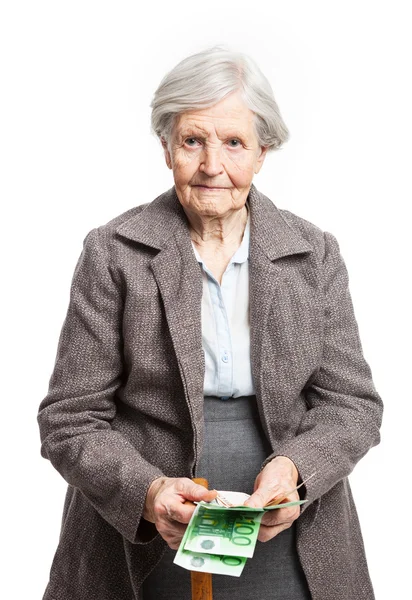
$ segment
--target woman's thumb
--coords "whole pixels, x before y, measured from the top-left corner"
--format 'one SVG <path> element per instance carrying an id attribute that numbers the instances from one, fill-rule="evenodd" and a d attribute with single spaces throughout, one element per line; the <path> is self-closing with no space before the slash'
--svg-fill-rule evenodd
<path id="1" fill-rule="evenodd" d="M 194 501 L 204 501 L 209 502 L 215 498 L 217 494 L 217 490 L 210 490 L 198 484 L 191 482 L 191 484 L 187 491 L 187 499 Z"/>

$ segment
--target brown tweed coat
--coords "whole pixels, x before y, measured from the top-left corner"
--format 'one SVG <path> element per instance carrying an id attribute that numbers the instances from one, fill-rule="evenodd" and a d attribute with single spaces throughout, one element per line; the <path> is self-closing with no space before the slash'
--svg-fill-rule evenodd
<path id="1" fill-rule="evenodd" d="M 141 583 L 160 557 L 165 544 L 152 525 L 141 519 L 147 487 L 159 475 L 191 477 L 202 448 L 204 359 L 201 334 L 202 275 L 191 246 L 186 216 L 173 188 L 149 203 L 134 208 L 88 234 L 74 273 L 67 316 L 60 336 L 56 360 L 47 396 L 42 400 L 38 416 L 44 457 L 48 458 L 69 484 L 65 503 L 60 538 L 44 600 L 137 600 Z M 287 211 L 279 210 L 252 185 L 248 199 L 251 219 L 250 258 L 250 305 L 252 370 L 262 423 L 273 448 L 273 454 L 291 457 L 303 479 L 316 472 L 302 491 L 307 500 L 297 521 L 297 549 L 314 600 L 373 600 L 373 596 L 359 523 L 347 477 L 359 459 L 378 442 L 383 404 L 373 385 L 370 369 L 364 360 L 348 288 L 347 272 L 334 236 Z"/>

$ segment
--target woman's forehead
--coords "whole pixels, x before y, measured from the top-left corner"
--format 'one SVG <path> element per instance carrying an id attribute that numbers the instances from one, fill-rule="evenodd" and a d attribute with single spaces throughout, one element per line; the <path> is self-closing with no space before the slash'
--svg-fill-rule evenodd
<path id="1" fill-rule="evenodd" d="M 249 115 L 242 114 L 226 116 L 199 114 L 184 113 L 180 115 L 175 124 L 174 131 L 175 135 L 182 137 L 196 136 L 207 137 L 211 135 L 217 135 L 218 137 L 230 135 L 234 136 L 249 137 L 254 134 L 254 115 L 251 110 Z"/>
<path id="2" fill-rule="evenodd" d="M 246 135 L 250 133 L 250 128 L 248 123 L 246 123 L 242 120 L 237 123 L 235 119 L 231 120 L 205 119 L 206 120 L 189 119 L 186 121 L 182 121 L 176 125 L 176 133 L 183 136 L 192 135 L 199 135 L 207 137 L 209 135 L 216 132 L 216 133 L 224 135 L 230 133 L 236 133 L 240 135 Z"/>

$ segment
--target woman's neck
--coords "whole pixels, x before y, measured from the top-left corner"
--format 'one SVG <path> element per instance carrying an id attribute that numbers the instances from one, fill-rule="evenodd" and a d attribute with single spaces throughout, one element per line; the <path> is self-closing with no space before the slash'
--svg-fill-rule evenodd
<path id="1" fill-rule="evenodd" d="M 225 248 L 239 247 L 242 240 L 248 217 L 248 210 L 246 204 L 241 208 L 225 218 L 195 219 L 189 219 L 190 236 L 192 240 L 198 248 L 206 247 Z"/>

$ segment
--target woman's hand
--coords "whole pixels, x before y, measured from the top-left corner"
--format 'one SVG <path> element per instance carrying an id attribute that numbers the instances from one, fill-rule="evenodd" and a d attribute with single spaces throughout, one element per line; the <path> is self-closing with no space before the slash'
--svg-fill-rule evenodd
<path id="1" fill-rule="evenodd" d="M 295 501 L 300 499 L 297 491 L 286 494 L 291 490 L 297 486 L 298 472 L 293 462 L 288 457 L 278 456 L 268 463 L 256 478 L 254 492 L 245 503 L 246 506 L 262 507 L 275 498 L 284 499 L 287 501 Z M 258 540 L 264 542 L 270 540 L 285 529 L 289 528 L 292 524 L 300 515 L 300 505 L 267 511 L 263 517 L 259 531 Z"/>
<path id="2" fill-rule="evenodd" d="M 160 534 L 172 549 L 178 549 L 184 533 L 196 506 L 189 504 L 185 505 L 185 501 L 204 501 L 208 502 L 214 499 L 218 493 L 214 490 L 210 491 L 187 478 L 176 478 L 160 477 L 153 481 L 148 490 L 143 515 L 144 519 L 155 524 L 156 528 Z"/>

